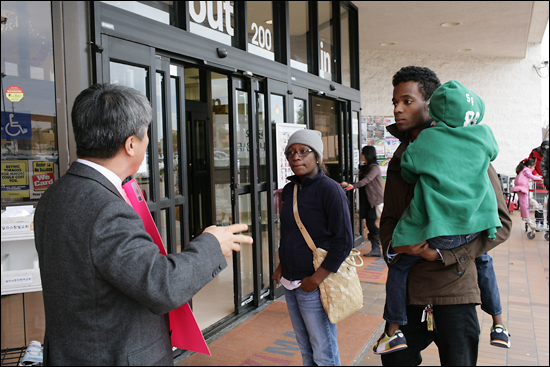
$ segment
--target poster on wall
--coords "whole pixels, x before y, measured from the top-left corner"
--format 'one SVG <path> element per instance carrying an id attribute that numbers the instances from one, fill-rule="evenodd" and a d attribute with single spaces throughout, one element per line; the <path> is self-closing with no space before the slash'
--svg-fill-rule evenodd
<path id="1" fill-rule="evenodd" d="M 276 145 L 277 173 L 277 189 L 281 189 L 290 181 L 286 178 L 294 174 L 292 171 L 284 154 L 284 152 L 290 137 L 295 131 L 305 128 L 307 126 L 300 124 L 276 123 Z"/>
<path id="2" fill-rule="evenodd" d="M 1 198 L 29 198 L 29 183 L 28 160 L 14 160 L 12 161 L 1 161 Z"/>
<path id="3" fill-rule="evenodd" d="M 50 187 L 53 183 L 55 178 L 54 168 L 54 164 L 53 162 L 38 160 L 29 160 L 29 170 L 31 181 L 30 186 L 30 199 L 39 199 L 49 186 Z"/>

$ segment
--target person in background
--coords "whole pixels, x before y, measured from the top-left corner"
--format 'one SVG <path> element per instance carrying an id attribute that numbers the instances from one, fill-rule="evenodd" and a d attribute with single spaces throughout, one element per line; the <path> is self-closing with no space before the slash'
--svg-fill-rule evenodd
<path id="1" fill-rule="evenodd" d="M 546 150 L 543 157 L 541 162 L 541 166 L 540 166 L 543 179 L 546 190 L 550 191 L 549 176 L 549 160 L 548 156 L 550 150 L 546 148 Z M 550 207 L 549 205 L 550 199 L 547 195 L 547 225 L 549 224 L 548 220 L 548 216 Z"/>
<path id="2" fill-rule="evenodd" d="M 321 302 L 319 285 L 331 272 L 335 274 L 352 249 L 353 240 L 351 223 L 347 198 L 339 184 L 327 176 L 322 162 L 323 152 L 323 144 L 320 131 L 304 129 L 296 131 L 290 138 L 285 153 L 291 168 L 295 175 L 288 178 L 290 182 L 283 189 L 281 218 L 279 255 L 280 263 L 271 278 L 284 287 L 285 297 L 291 320 L 301 352 L 304 366 L 337 366 L 341 365 L 337 340 L 337 326 L 330 322 Z M 293 191 L 298 184 L 297 202 L 298 210 L 301 221 L 311 236 L 315 245 L 328 251 L 325 260 L 316 271 L 313 265 L 313 254 L 297 225 L 293 212 Z"/>
<path id="3" fill-rule="evenodd" d="M 497 230 L 501 225 L 497 210 L 496 197 L 487 173 L 490 164 L 498 155 L 498 145 L 489 126 L 480 124 L 485 114 L 485 105 L 481 98 L 457 81 L 451 80 L 438 88 L 431 97 L 428 106 L 430 116 L 436 122 L 435 126 L 423 130 L 401 155 L 401 173 L 406 182 L 415 186 L 413 199 L 401 217 L 393 232 L 392 247 L 398 251 L 396 247 L 412 245 L 426 241 L 431 248 L 440 250 L 455 248 L 471 241 L 484 231 L 493 240 Z M 386 302 L 383 315 L 388 324 L 388 333 L 383 334 L 375 347 L 375 354 L 391 353 L 407 347 L 406 339 L 398 326 L 407 324 L 406 305 L 406 288 L 407 276 L 410 269 L 421 257 L 402 253 L 397 261 L 389 265 L 386 287 Z M 481 291 L 482 309 L 493 317 L 490 345 L 510 347 L 509 334 L 504 325 L 498 286 L 490 255 L 486 253 L 475 259 L 478 272 L 478 283 Z M 446 154 L 439 154 L 444 150 Z"/>
<path id="4" fill-rule="evenodd" d="M 381 171 L 378 164 L 375 147 L 371 146 L 363 146 L 361 154 L 361 158 L 363 163 L 359 168 L 359 181 L 355 183 L 350 184 L 344 181 L 340 185 L 344 188 L 351 190 L 355 188 L 365 188 L 359 191 L 360 207 L 360 219 L 365 219 L 368 230 L 368 239 L 371 243 L 371 251 L 363 256 L 374 256 L 378 257 L 382 256 L 380 246 L 379 227 L 376 226 L 376 221 L 379 217 L 376 207 L 383 202 L 383 192 Z"/>
<path id="5" fill-rule="evenodd" d="M 121 184 L 127 177 L 136 173 L 146 154 L 149 139 L 146 131 L 152 120 L 152 108 L 146 97 L 135 89 L 113 84 L 96 84 L 82 91 L 75 99 L 71 114 L 77 150 L 78 161 L 72 163 L 67 173 L 47 189 L 38 203 L 34 217 L 36 249 L 38 253 L 44 301 L 46 328 L 44 339 L 44 365 L 174 365 L 168 312 L 181 306 L 228 265 L 225 258 L 240 250 L 240 243 L 251 244 L 253 238 L 235 233 L 248 230 L 246 223 L 223 227 L 210 226 L 180 253 L 164 256 L 145 229 L 141 218 L 129 203 Z"/>
<path id="6" fill-rule="evenodd" d="M 517 192 L 519 201 L 521 217 L 529 226 L 536 227 L 535 221 L 529 216 L 529 180 L 538 181 L 544 181 L 541 177 L 533 174 L 536 164 L 534 159 L 530 158 L 525 161 L 520 161 L 516 169 L 516 173 L 517 175 L 514 181 L 514 187 L 510 188 L 510 192 Z"/>
<path id="7" fill-rule="evenodd" d="M 529 155 L 527 159 L 523 159 L 525 164 L 528 159 L 533 159 L 535 163 L 535 166 L 533 172 L 538 175 L 542 176 L 541 164 L 543 156 L 548 149 L 549 147 L 549 142 L 548 140 L 544 140 L 539 147 L 534 148 Z"/>
<path id="8" fill-rule="evenodd" d="M 488 172 L 490 181 L 496 194 L 499 216 L 502 226 L 497 232 L 494 241 L 483 233 L 463 246 L 438 251 L 429 247 L 425 241 L 411 246 L 401 246 L 403 253 L 418 255 L 424 258 L 415 263 L 409 273 L 407 287 L 407 322 L 401 329 L 409 348 L 381 356 L 383 365 L 418 365 L 422 363 L 421 352 L 433 342 L 437 344 L 441 365 L 475 365 L 477 361 L 480 329 L 475 305 L 481 304 L 480 291 L 477 282 L 477 271 L 475 259 L 508 239 L 512 226 L 496 170 L 489 164 Z M 384 196 L 384 209 L 381 216 L 380 229 L 381 246 L 385 261 L 389 264 L 399 261 L 399 247 L 392 248 L 392 238 L 395 227 L 414 196 L 414 185 L 405 181 L 401 173 L 401 158 L 408 146 L 415 141 L 420 132 L 434 124 L 429 114 L 428 104 L 433 92 L 441 85 L 437 75 L 426 67 L 408 66 L 400 69 L 392 78 L 395 124 L 389 125 L 386 129 L 401 142 L 388 166 Z M 433 330 L 428 329 L 427 319 L 432 319 Z"/>

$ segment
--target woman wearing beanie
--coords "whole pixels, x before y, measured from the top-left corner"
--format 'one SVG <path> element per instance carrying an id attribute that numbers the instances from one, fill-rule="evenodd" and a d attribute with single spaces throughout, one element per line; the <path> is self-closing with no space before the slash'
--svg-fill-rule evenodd
<path id="1" fill-rule="evenodd" d="M 319 285 L 332 272 L 336 273 L 352 249 L 353 238 L 347 198 L 338 183 L 326 176 L 322 162 L 323 154 L 323 145 L 319 131 L 305 129 L 296 131 L 290 138 L 284 153 L 295 176 L 289 177 L 290 182 L 283 188 L 282 199 L 279 257 L 280 263 L 271 278 L 283 285 L 287 304 L 291 320 L 301 352 L 304 366 L 326 365 L 340 366 L 336 324 L 330 322 L 321 302 Z M 298 188 L 297 199 L 298 210 L 301 221 L 309 233 L 316 247 L 327 250 L 326 258 L 316 271 L 313 265 L 313 254 L 296 223 L 293 210 L 293 194 L 296 184 Z"/>
<path id="2" fill-rule="evenodd" d="M 363 256 L 374 256 L 378 257 L 382 256 L 380 246 L 379 228 L 375 223 L 379 216 L 376 207 L 383 202 L 383 194 L 381 170 L 378 165 L 376 153 L 376 149 L 372 146 L 363 146 L 361 156 L 363 163 L 359 168 L 360 173 L 358 182 L 350 184 L 344 181 L 340 185 L 345 188 L 351 189 L 364 187 L 364 190 L 359 190 L 360 208 L 360 218 L 366 220 L 368 231 L 368 239 L 371 243 L 371 251 Z"/>
<path id="3" fill-rule="evenodd" d="M 410 268 L 424 256 L 440 249 L 452 249 L 469 242 L 479 236 L 487 236 L 494 239 L 497 229 L 502 226 L 499 218 L 496 196 L 487 171 L 490 163 L 498 155 L 498 145 L 489 126 L 479 124 L 484 117 L 485 107 L 483 100 L 459 82 L 452 80 L 440 86 L 433 94 L 428 105 L 429 114 L 435 122 L 435 126 L 424 129 L 402 154 L 401 173 L 406 182 L 415 185 L 413 198 L 395 228 L 392 238 L 392 248 L 401 255 L 389 266 L 386 287 L 386 302 L 383 315 L 388 324 L 387 333 L 383 333 L 373 350 L 377 354 L 392 353 L 407 347 L 407 342 L 399 326 L 408 324 L 406 308 L 407 299 L 406 284 Z M 490 337 L 490 344 L 499 347 L 510 348 L 509 334 L 504 326 L 499 293 L 491 257 L 486 253 L 475 258 L 482 303 L 481 308 L 492 316 L 493 322 Z M 421 251 L 413 255 L 406 253 L 407 246 L 421 244 Z M 428 324 L 430 324 L 430 305 L 426 305 Z M 468 331 L 457 330 L 457 337 Z"/>

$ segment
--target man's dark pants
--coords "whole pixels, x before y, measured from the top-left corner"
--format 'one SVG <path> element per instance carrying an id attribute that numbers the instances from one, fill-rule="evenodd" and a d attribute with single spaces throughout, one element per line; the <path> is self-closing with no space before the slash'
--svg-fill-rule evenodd
<path id="1" fill-rule="evenodd" d="M 409 365 L 413 366 L 421 364 L 422 360 L 420 352 L 430 345 L 433 340 L 438 347 L 441 365 L 466 366 L 475 366 L 477 361 L 480 330 L 475 305 L 471 304 L 463 304 L 459 305 L 434 306 L 433 311 L 435 326 L 435 331 L 428 331 L 426 322 L 421 322 L 423 307 L 407 306 L 407 314 L 408 324 L 400 327 L 406 337 L 408 348 L 400 351 L 381 356 L 383 366 L 402 366 Z"/>

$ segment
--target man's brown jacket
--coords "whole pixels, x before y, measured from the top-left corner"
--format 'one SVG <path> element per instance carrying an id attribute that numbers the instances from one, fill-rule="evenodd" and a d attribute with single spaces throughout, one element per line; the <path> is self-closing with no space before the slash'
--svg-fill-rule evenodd
<path id="1" fill-rule="evenodd" d="M 411 269 L 408 277 L 407 296 L 407 305 L 425 306 L 429 304 L 434 305 L 477 304 L 481 303 L 480 291 L 478 285 L 475 258 L 504 242 L 509 238 L 512 224 L 501 188 L 498 176 L 491 164 L 487 170 L 497 198 L 499 216 L 503 226 L 497 231 L 495 240 L 490 240 L 484 232 L 471 242 L 451 250 L 440 250 L 444 262 L 439 260 L 433 261 L 419 260 Z M 414 184 L 409 184 L 401 177 L 401 156 L 408 146 L 403 142 L 395 152 L 388 167 L 384 196 L 384 209 L 380 223 L 380 237 L 385 259 L 388 263 L 387 250 L 397 223 L 414 195 Z M 394 125 L 390 125 L 387 130 L 398 138 L 400 134 Z"/>

